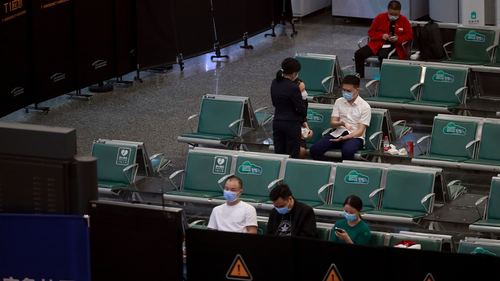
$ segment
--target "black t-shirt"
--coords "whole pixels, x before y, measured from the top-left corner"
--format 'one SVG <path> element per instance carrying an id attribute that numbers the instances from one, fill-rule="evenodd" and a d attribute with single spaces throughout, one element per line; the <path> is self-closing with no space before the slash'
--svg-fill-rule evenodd
<path id="1" fill-rule="evenodd" d="M 317 237 L 316 230 L 316 218 L 313 209 L 309 206 L 295 200 L 292 210 L 284 215 L 279 214 L 275 208 L 272 209 L 269 218 L 267 229 L 268 234 L 272 235 L 287 236 Z"/>
<path id="2" fill-rule="evenodd" d="M 396 22 L 395 20 L 390 22 L 389 31 L 390 36 L 394 36 L 395 34 L 395 26 Z M 393 42 L 388 41 L 390 40 L 386 40 L 386 43 L 392 45 L 390 46 L 394 46 L 396 44 Z"/>

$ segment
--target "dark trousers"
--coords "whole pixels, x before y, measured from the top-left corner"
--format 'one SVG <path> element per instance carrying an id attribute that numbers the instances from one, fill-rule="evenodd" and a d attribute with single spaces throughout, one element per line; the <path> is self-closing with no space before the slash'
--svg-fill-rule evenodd
<path id="1" fill-rule="evenodd" d="M 299 121 L 295 121 L 273 120 L 273 137 L 274 147 L 275 153 L 280 154 L 287 154 L 294 158 L 299 158 L 300 151 L 301 137 L 301 124 Z"/>
<path id="2" fill-rule="evenodd" d="M 355 52 L 355 62 L 356 72 L 359 73 L 361 78 L 364 78 L 365 73 L 364 64 L 365 59 L 375 55 L 371 49 L 368 45 L 365 45 L 365 46 L 359 49 Z M 389 47 L 391 48 L 383 48 L 379 49 L 377 54 L 381 67 L 383 59 L 388 57 L 389 53 L 395 48 L 393 47 Z"/>
<path id="3" fill-rule="evenodd" d="M 330 141 L 332 139 L 337 139 L 329 134 L 324 137 L 316 142 L 310 149 L 310 154 L 314 160 L 319 160 L 326 161 L 327 157 L 323 154 L 331 149 L 341 149 L 342 155 L 342 160 L 354 160 L 354 156 L 357 151 L 358 150 L 363 148 L 363 143 L 362 139 L 357 138 L 353 138 L 338 142 Z M 349 134 L 346 130 L 342 135 L 343 136 Z"/>

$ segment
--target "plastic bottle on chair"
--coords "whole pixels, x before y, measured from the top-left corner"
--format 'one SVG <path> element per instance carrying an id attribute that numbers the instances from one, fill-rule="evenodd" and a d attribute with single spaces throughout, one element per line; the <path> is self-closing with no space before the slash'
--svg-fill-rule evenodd
<path id="1" fill-rule="evenodd" d="M 383 143 L 383 148 L 384 152 L 387 152 L 390 148 L 390 144 L 388 138 L 388 136 L 385 136 Z"/>

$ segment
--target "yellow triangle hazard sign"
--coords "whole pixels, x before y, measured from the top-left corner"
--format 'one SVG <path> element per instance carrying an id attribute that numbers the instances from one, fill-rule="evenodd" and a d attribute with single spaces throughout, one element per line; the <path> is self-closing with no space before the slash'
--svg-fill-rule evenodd
<path id="1" fill-rule="evenodd" d="M 234 260 L 227 273 L 226 278 L 232 280 L 251 280 L 253 279 L 250 272 L 247 267 L 243 259 L 240 254 L 237 254 Z"/>
<path id="2" fill-rule="evenodd" d="M 424 280 L 425 281 L 435 281 L 435 280 L 432 274 L 430 273 L 428 273 Z"/>
<path id="3" fill-rule="evenodd" d="M 332 264 L 329 269 L 328 268 L 327 274 L 324 278 L 323 281 L 343 281 L 343 280 L 335 264 Z"/>

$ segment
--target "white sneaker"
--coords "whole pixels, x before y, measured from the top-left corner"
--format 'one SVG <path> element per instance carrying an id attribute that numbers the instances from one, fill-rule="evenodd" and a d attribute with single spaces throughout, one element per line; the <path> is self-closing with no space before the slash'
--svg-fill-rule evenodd
<path id="1" fill-rule="evenodd" d="M 416 60 L 420 59 L 420 51 L 417 51 L 416 53 L 410 56 L 411 61 L 412 60 Z"/>

